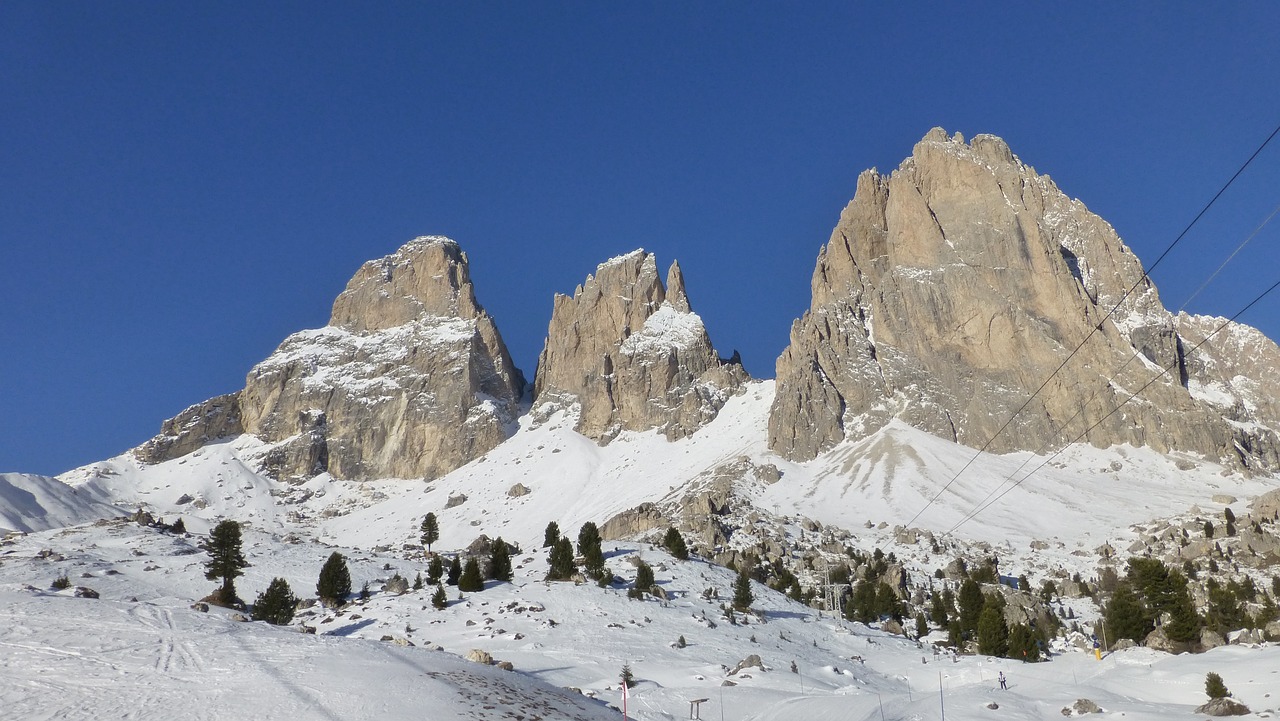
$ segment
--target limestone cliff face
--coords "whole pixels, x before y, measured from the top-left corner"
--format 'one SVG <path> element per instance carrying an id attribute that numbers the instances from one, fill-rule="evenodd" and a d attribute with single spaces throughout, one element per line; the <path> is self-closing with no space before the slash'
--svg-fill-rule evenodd
<path id="1" fill-rule="evenodd" d="M 1280 412 L 1272 404 L 1241 408 L 1242 419 L 1227 419 L 1190 386 L 1189 365 L 1217 380 L 1197 379 L 1204 386 L 1218 382 L 1231 363 L 1199 364 L 1185 355 L 1188 321 L 1179 323 L 1165 310 L 1137 260 L 1108 224 L 1018 159 L 998 137 L 979 135 L 969 144 L 936 128 L 915 146 L 911 157 L 889 176 L 867 170 L 817 261 L 812 281 L 812 306 L 792 327 L 790 343 L 777 362 L 777 391 L 770 419 L 770 447 L 791 459 L 809 459 L 848 437 L 862 437 L 895 417 L 942 437 L 979 448 L 995 435 L 992 451 L 1055 449 L 1096 425 L 1084 438 L 1096 445 L 1129 444 L 1201 453 L 1237 465 L 1275 467 Z M 1002 433 L 995 433 L 1083 341 L 1084 346 Z M 1113 415 L 1106 413 L 1147 383 L 1161 366 L 1172 370 Z"/>
<path id="2" fill-rule="evenodd" d="M 540 356 L 534 389 L 535 405 L 542 413 L 550 408 L 576 405 L 579 409 L 578 432 L 605 444 L 621 431 L 659 429 L 673 440 L 689 435 L 714 418 L 729 396 L 738 391 L 748 377 L 738 361 L 718 359 L 700 318 L 691 311 L 679 265 L 672 263 L 664 289 L 653 255 L 639 250 L 603 263 L 571 297 L 556 295 L 546 343 Z"/>
<path id="3" fill-rule="evenodd" d="M 278 478 L 309 477 L 324 471 L 343 479 L 435 477 L 463 465 L 507 439 L 516 415 L 525 380 L 513 363 L 493 321 L 476 301 L 465 255 L 454 241 L 440 237 L 421 237 L 410 242 L 388 257 L 365 263 L 335 302 L 329 326 L 290 335 L 271 356 L 249 371 L 245 388 L 234 397 L 239 429 L 274 445 L 263 460 L 264 470 Z M 153 461 L 198 448 L 199 440 L 180 438 L 169 444 L 171 451 L 143 458 Z"/>

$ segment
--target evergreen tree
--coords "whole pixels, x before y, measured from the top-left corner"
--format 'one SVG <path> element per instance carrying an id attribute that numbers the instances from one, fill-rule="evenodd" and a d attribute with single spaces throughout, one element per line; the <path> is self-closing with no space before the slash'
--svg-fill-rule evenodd
<path id="1" fill-rule="evenodd" d="M 478 592 L 484 590 L 484 584 L 479 565 L 475 558 L 471 557 L 467 561 L 458 583 L 459 590 L 465 592 Z"/>
<path id="2" fill-rule="evenodd" d="M 544 533 L 544 537 L 543 548 L 548 548 L 553 547 L 560 537 L 560 531 L 556 521 L 550 521 L 547 526 Z"/>
<path id="3" fill-rule="evenodd" d="M 443 586 L 437 583 L 436 589 L 431 598 L 431 602 L 434 608 L 438 610 L 444 609 L 447 605 L 447 596 Z"/>
<path id="4" fill-rule="evenodd" d="M 1031 592 L 1031 586 L 1028 577 L 1024 574 L 1020 574 L 1017 580 L 1018 586 L 1018 590 L 1029 593 Z"/>
<path id="5" fill-rule="evenodd" d="M 871 580 L 864 578 L 855 585 L 849 600 L 846 605 L 845 618 L 866 624 L 876 620 L 876 587 Z"/>
<path id="6" fill-rule="evenodd" d="M 598 547 L 602 542 L 599 533 L 598 528 L 594 522 L 588 521 L 582 525 L 578 534 L 577 547 L 578 555 L 585 556 L 588 550 L 593 547 Z"/>
<path id="7" fill-rule="evenodd" d="M 458 585 L 462 572 L 462 565 L 458 556 L 454 556 L 451 561 L 447 572 L 446 581 L 448 585 L 454 586 Z"/>
<path id="8" fill-rule="evenodd" d="M 242 553 L 241 529 L 239 523 L 228 519 L 220 522 L 211 532 L 208 540 L 202 548 L 210 554 L 210 559 L 206 564 L 206 580 L 221 580 L 222 584 L 217 593 L 218 601 L 223 605 L 231 606 L 238 601 L 233 580 L 243 574 L 243 569 L 249 565 Z"/>
<path id="9" fill-rule="evenodd" d="M 1206 677 L 1205 689 L 1206 693 L 1210 699 L 1228 698 L 1231 695 L 1221 677 L 1218 673 L 1209 672 Z"/>
<path id="10" fill-rule="evenodd" d="M 629 663 L 625 663 L 620 672 L 620 680 L 622 684 L 628 688 L 633 688 L 635 683 L 633 673 L 630 667 Z"/>
<path id="11" fill-rule="evenodd" d="M 1002 612 L 995 603 L 986 603 L 981 613 L 977 631 L 978 635 L 979 653 L 992 656 L 1004 656 L 1009 649 L 1009 632 Z"/>
<path id="12" fill-rule="evenodd" d="M 577 571 L 575 563 L 572 545 L 568 538 L 563 537 L 558 540 L 549 553 L 549 561 L 550 569 L 547 576 L 547 580 L 569 580 Z"/>
<path id="13" fill-rule="evenodd" d="M 423 519 L 420 526 L 422 544 L 426 546 L 429 554 L 431 551 L 431 545 L 439 539 L 439 531 L 438 522 L 435 514 L 429 512 Z"/>
<path id="14" fill-rule="evenodd" d="M 1170 622 L 1163 626 L 1166 635 L 1173 641 L 1188 642 L 1198 639 L 1203 623 L 1196 611 L 1189 592 L 1187 579 L 1180 571 L 1171 569 L 1157 559 L 1135 557 L 1130 559 L 1127 577 L 1143 600 L 1146 610 L 1147 624 L 1154 627 L 1154 620 L 1164 613 L 1170 613 Z"/>
<path id="15" fill-rule="evenodd" d="M 1230 587 L 1223 587 L 1211 578 L 1207 584 L 1208 600 L 1204 621 L 1207 627 L 1224 636 L 1230 632 L 1241 628 L 1247 625 L 1247 615 L 1242 608 L 1238 597 Z"/>
<path id="16" fill-rule="evenodd" d="M 432 558 L 428 565 L 427 576 L 427 583 L 433 585 L 437 585 L 444 574 L 443 562 L 438 554 L 433 554 Z"/>
<path id="17" fill-rule="evenodd" d="M 681 560 L 687 560 L 689 556 L 688 548 L 682 536 L 675 527 L 669 527 L 663 539 L 663 546 L 674 558 Z"/>
<path id="18" fill-rule="evenodd" d="M 961 628 L 960 623 L 957 619 L 953 619 L 947 626 L 948 638 L 948 644 L 954 648 L 961 649 L 964 638 L 964 634 Z"/>
<path id="19" fill-rule="evenodd" d="M 634 589 L 642 593 L 648 593 L 655 584 L 655 580 L 652 568 L 642 560 L 638 562 Z"/>
<path id="20" fill-rule="evenodd" d="M 1009 630 L 1007 657 L 1028 662 L 1036 662 L 1040 660 L 1040 650 L 1035 633 L 1025 624 L 1018 623 Z"/>
<path id="21" fill-rule="evenodd" d="M 751 578 L 746 564 L 744 563 L 734 584 L 733 607 L 741 611 L 748 611 L 754 599 L 750 584 Z"/>
<path id="22" fill-rule="evenodd" d="M 362 601 L 366 601 L 370 598 L 371 594 L 369 587 L 368 581 L 364 581 L 362 585 L 361 589 L 359 593 L 359 599 Z"/>
<path id="23" fill-rule="evenodd" d="M 923 612 L 918 612 L 915 618 L 915 630 L 917 641 L 929 633 L 929 628 L 927 620 Z"/>
<path id="24" fill-rule="evenodd" d="M 169 529 L 171 533 L 178 534 L 185 534 L 186 532 L 185 524 L 182 518 L 178 517 Z"/>
<path id="25" fill-rule="evenodd" d="M 413 590 L 421 590 L 424 585 L 423 578 L 420 571 L 418 572 L 415 577 L 412 587 Z"/>
<path id="26" fill-rule="evenodd" d="M 583 558 L 584 573 L 593 579 L 600 578 L 603 574 L 605 563 L 602 550 L 602 543 L 597 526 L 592 522 L 587 522 L 581 527 L 578 537 L 578 552 Z"/>
<path id="27" fill-rule="evenodd" d="M 318 597 L 322 603 L 331 606 L 340 606 L 351 592 L 351 578 L 344 556 L 337 552 L 333 552 L 321 569 L 316 589 Z"/>
<path id="28" fill-rule="evenodd" d="M 799 581 L 796 577 L 792 582 L 788 590 L 788 596 L 793 600 L 799 602 L 803 602 L 803 590 Z"/>
<path id="29" fill-rule="evenodd" d="M 961 585 L 958 598 L 959 610 L 958 618 L 962 631 L 966 636 L 970 637 L 977 632 L 978 625 L 985 601 L 981 588 L 978 583 L 971 579 L 966 579 Z"/>
<path id="30" fill-rule="evenodd" d="M 894 590 L 888 583 L 881 581 L 877 586 L 874 612 L 877 618 L 889 617 L 900 624 L 902 621 L 901 605 Z"/>
<path id="31" fill-rule="evenodd" d="M 510 582 L 513 576 L 513 570 L 507 545 L 500 536 L 493 542 L 488 567 L 488 579 Z"/>
<path id="32" fill-rule="evenodd" d="M 1048 604 L 1057 592 L 1056 586 L 1052 580 L 1046 579 L 1043 583 L 1040 592 L 1040 598 L 1043 603 Z"/>
<path id="33" fill-rule="evenodd" d="M 267 588 L 255 600 L 251 614 L 253 620 L 264 620 L 274 625 L 287 625 L 292 621 L 297 601 L 285 579 L 277 577 L 273 579 Z"/>
<path id="34" fill-rule="evenodd" d="M 1141 600 L 1134 591 L 1131 582 L 1121 581 L 1111 599 L 1104 609 L 1104 616 L 1108 639 L 1113 643 L 1124 637 L 1140 643 L 1152 630 L 1148 614 L 1143 607 Z"/>
<path id="35" fill-rule="evenodd" d="M 949 615 L 947 607 L 944 601 L 944 594 L 940 593 L 934 593 L 931 600 L 930 617 L 934 624 L 940 628 L 946 628 L 949 623 Z"/>

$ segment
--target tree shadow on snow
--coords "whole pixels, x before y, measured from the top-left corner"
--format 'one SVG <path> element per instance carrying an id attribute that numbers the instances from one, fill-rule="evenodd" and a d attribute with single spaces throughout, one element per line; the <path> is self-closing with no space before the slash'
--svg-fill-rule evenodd
<path id="1" fill-rule="evenodd" d="M 327 631 L 322 635 L 337 636 L 348 636 L 361 629 L 373 624 L 375 619 L 363 619 L 357 622 L 352 623 Z"/>

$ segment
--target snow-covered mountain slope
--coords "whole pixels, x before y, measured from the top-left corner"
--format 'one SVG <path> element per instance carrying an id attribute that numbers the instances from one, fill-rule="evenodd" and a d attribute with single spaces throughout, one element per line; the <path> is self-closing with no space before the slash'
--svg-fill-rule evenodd
<path id="1" fill-rule="evenodd" d="M 109 504 L 109 494 L 93 488 L 77 489 L 50 477 L 29 474 L 3 473 L 0 477 L 0 534 L 9 531 L 29 532 L 85 523 L 99 519 L 122 515 L 122 511 Z"/>
<path id="2" fill-rule="evenodd" d="M 1280 646 L 1225 647 L 1197 656 L 1171 656 L 1137 648 L 1116 652 L 1096 662 L 1091 654 L 1061 647 L 1048 664 L 1029 665 L 978 656 L 952 657 L 898 636 L 824 615 L 755 584 L 755 614 L 729 621 L 721 608 L 735 574 L 697 559 L 680 562 L 645 544 L 606 544 L 607 563 L 621 580 L 611 588 L 541 581 L 547 567 L 543 552 L 518 554 L 513 583 L 492 583 L 460 600 L 452 587 L 447 609 L 433 610 L 426 590 L 397 595 L 376 590 L 392 572 L 411 578 L 426 569 L 423 557 L 346 550 L 356 587 L 370 580 L 371 597 L 339 611 L 305 608 L 290 629 L 236 621 L 225 611 L 198 612 L 188 606 L 215 585 L 203 577 L 204 554 L 195 551 L 199 538 L 173 536 L 123 520 L 29 535 L 0 547 L 0 701 L 7 717 L 30 719 L 138 718 L 459 719 L 617 719 L 620 669 L 627 663 L 638 681 L 627 700 L 630 719 L 686 718 L 690 701 L 702 698 L 701 717 L 781 721 L 795 719 L 937 718 L 943 703 L 947 719 L 1051 719 L 1083 697 L 1092 700 L 1109 715 L 1144 721 L 1185 716 L 1204 699 L 1204 674 L 1219 672 L 1237 698 L 1261 714 L 1277 712 Z M 250 530 L 245 533 L 246 575 L 237 581 L 242 596 L 253 597 L 274 576 L 284 576 L 300 596 L 309 596 L 328 547 Z M 626 598 L 637 556 L 651 563 L 668 600 Z M 101 594 L 97 600 L 44 589 L 60 574 Z M 458 659 L 474 648 L 514 666 L 509 672 Z M 996 688 L 999 672 L 1011 680 L 1007 692 Z M 303 623 L 316 629 L 315 636 L 295 632 Z M 754 653 L 760 665 L 743 665 Z"/>
<path id="3" fill-rule="evenodd" d="M 765 440 L 774 383 L 762 380 L 728 401 L 720 415 L 698 433 L 674 442 L 655 432 L 626 432 L 604 448 L 575 432 L 572 413 L 557 413 L 541 422 L 527 414 L 512 438 L 476 460 L 435 481 L 336 482 L 324 474 L 304 483 L 278 483 L 253 471 L 266 446 L 247 436 L 150 467 L 127 455 L 64 474 L 63 481 L 108 497 L 118 505 L 205 519 L 234 518 L 283 533 L 299 532 L 339 544 L 368 548 L 416 543 L 418 521 L 429 511 L 438 514 L 444 548 L 463 548 L 482 533 L 528 546 L 539 542 L 549 520 L 569 530 L 588 520 L 599 524 L 642 503 L 681 498 L 690 482 L 744 458 L 754 466 L 776 465 L 782 478 L 771 485 L 749 474 L 734 479 L 735 489 L 762 511 L 783 517 L 802 516 L 850 531 L 871 524 L 902 525 L 916 517 L 913 526 L 970 540 L 1023 546 L 1034 539 L 1093 547 L 1139 521 L 1181 513 L 1197 504 L 1211 509 L 1213 495 L 1228 494 L 1247 499 L 1279 486 L 1275 478 L 1228 473 L 1214 463 L 1188 456 L 1165 456 L 1144 448 L 1073 446 L 1054 456 L 981 454 L 900 423 L 891 423 L 864 440 L 846 442 L 808 463 L 787 462 L 767 450 Z"/>

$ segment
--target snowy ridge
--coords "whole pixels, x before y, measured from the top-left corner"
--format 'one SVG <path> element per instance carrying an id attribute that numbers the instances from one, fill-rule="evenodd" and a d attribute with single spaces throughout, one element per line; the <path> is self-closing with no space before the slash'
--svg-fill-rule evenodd
<path id="1" fill-rule="evenodd" d="M 400 387 L 395 374 L 387 372 L 397 367 L 414 350 L 439 353 L 444 360 L 458 360 L 468 349 L 462 345 L 476 335 L 475 321 L 456 318 L 431 317 L 374 333 L 359 334 L 334 326 L 302 331 L 289 336 L 274 353 L 251 370 L 251 376 L 284 371 L 297 364 L 306 369 L 304 385 L 309 391 L 341 387 L 353 395 L 365 397 L 369 402 Z"/>
<path id="2" fill-rule="evenodd" d="M 44 476 L 15 473 L 0 473 L 0 534 L 10 531 L 29 532 L 82 524 L 122 515 L 124 511 L 111 505 L 107 494 L 91 489 L 72 488 L 56 479 Z"/>

